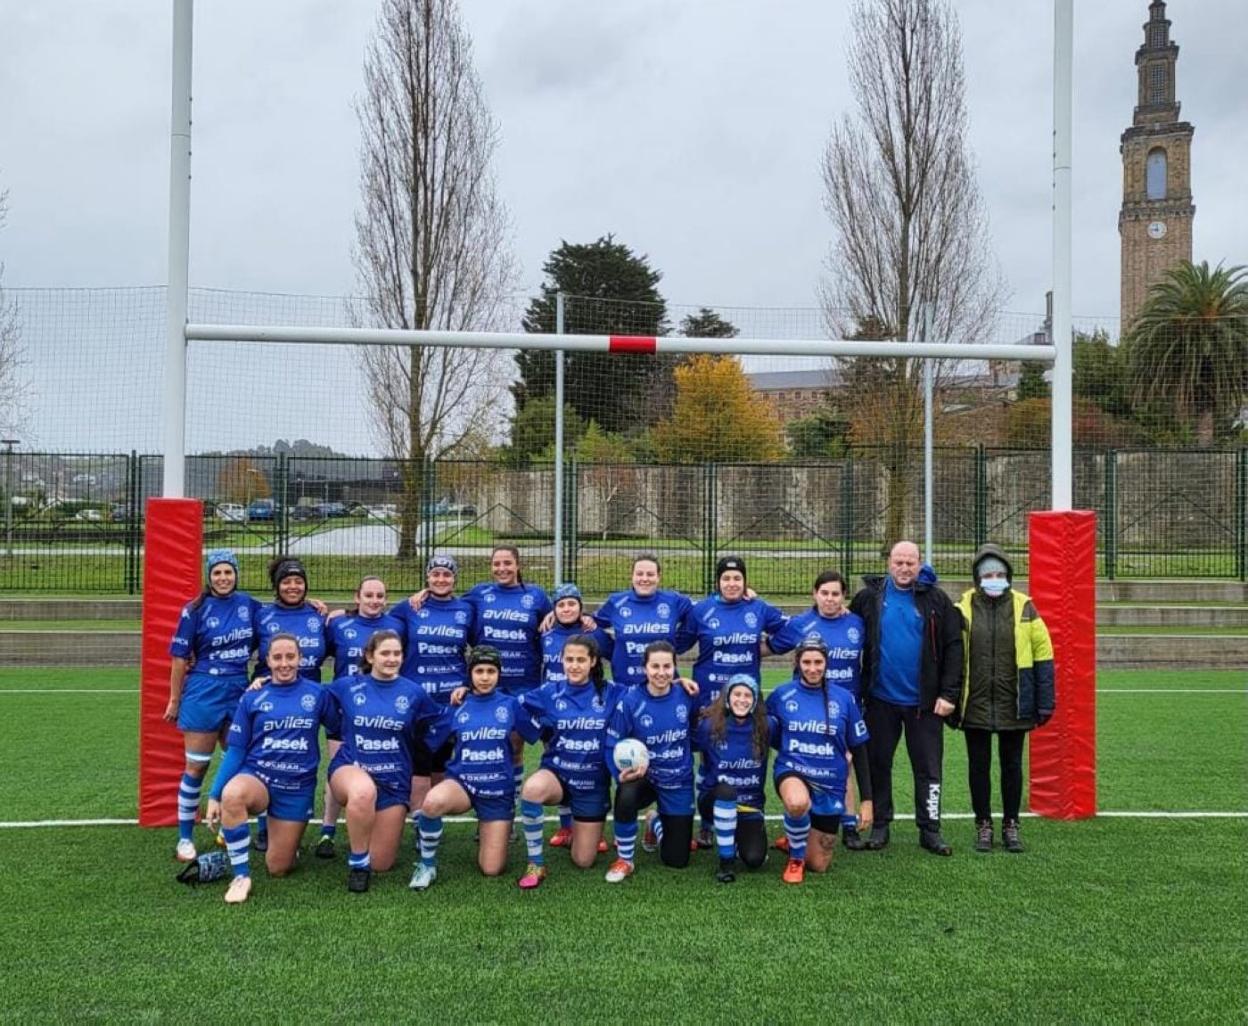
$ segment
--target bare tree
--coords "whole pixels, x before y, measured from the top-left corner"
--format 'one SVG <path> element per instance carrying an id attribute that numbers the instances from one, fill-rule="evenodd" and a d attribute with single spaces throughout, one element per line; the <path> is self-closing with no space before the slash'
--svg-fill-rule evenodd
<path id="1" fill-rule="evenodd" d="M 945 0 L 857 0 L 847 61 L 858 110 L 834 125 L 823 161 L 824 204 L 835 231 L 822 290 L 826 324 L 833 337 L 916 338 L 914 320 L 921 305 L 930 307 L 932 340 L 983 342 L 993 330 L 993 317 L 1007 293 L 991 251 L 986 215 L 966 142 L 967 123 L 960 31 L 955 14 Z M 879 446 L 888 476 L 885 546 L 904 534 L 916 453 L 922 437 L 922 360 L 851 358 L 843 369 L 849 388 L 852 434 L 855 442 Z"/>
<path id="2" fill-rule="evenodd" d="M 7 435 L 14 435 L 24 418 L 27 387 L 21 371 L 24 362 L 20 334 L 20 326 L 15 303 L 5 295 L 2 287 L 4 264 L 0 261 L 0 429 Z M 4 228 L 8 206 L 8 191 L 0 192 L 0 229 Z"/>
<path id="3" fill-rule="evenodd" d="M 355 108 L 362 133 L 360 183 L 362 205 L 356 216 L 355 262 L 365 295 L 365 318 L 379 327 L 412 329 L 488 330 L 499 326 L 514 279 L 507 212 L 495 193 L 491 164 L 498 133 L 473 65 L 471 47 L 456 0 L 383 0 L 364 66 L 365 89 Z M 402 468 L 399 557 L 417 555 L 425 461 L 441 457 L 495 416 L 495 406 L 506 393 L 494 351 L 387 346 L 363 348 L 369 403 L 378 437 Z"/>

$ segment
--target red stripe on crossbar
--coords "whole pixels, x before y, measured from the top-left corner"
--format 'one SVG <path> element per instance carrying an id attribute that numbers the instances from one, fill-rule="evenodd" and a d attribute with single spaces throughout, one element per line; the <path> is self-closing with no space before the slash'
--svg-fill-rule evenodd
<path id="1" fill-rule="evenodd" d="M 656 352 L 657 345 L 655 337 L 627 336 L 609 336 L 609 353 L 652 353 Z"/>

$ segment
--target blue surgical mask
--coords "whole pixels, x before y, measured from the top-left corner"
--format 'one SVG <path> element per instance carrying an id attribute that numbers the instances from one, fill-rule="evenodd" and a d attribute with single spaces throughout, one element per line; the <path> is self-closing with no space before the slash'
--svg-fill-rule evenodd
<path id="1" fill-rule="evenodd" d="M 984 593 L 990 596 L 995 597 L 999 596 L 1009 589 L 1010 584 L 1007 578 L 1000 577 L 998 578 L 986 578 L 981 580 L 980 586 Z"/>

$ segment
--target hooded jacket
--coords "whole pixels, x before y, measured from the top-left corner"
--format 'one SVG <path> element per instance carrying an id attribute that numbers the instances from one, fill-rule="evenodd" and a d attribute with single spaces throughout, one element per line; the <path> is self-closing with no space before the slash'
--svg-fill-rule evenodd
<path id="1" fill-rule="evenodd" d="M 957 705 L 961 696 L 964 665 L 962 620 L 949 597 L 937 586 L 935 573 L 924 563 L 914 585 L 915 606 L 923 620 L 923 642 L 921 648 L 919 690 L 921 713 L 932 711 L 938 697 Z M 866 627 L 866 643 L 863 649 L 862 677 L 864 702 L 870 704 L 872 691 L 877 684 L 880 659 L 880 627 L 885 575 L 863 576 L 863 587 L 853 597 L 849 610 L 862 618 Z M 953 723 L 957 715 L 956 709 L 945 722 Z"/>
<path id="2" fill-rule="evenodd" d="M 980 576 L 978 567 L 982 560 L 990 556 L 1003 561 L 1012 586 L 1013 568 L 1003 551 L 988 543 L 977 552 L 971 566 L 976 586 L 964 593 L 957 605 L 962 618 L 965 667 L 958 715 L 963 727 L 988 730 L 1027 730 L 1048 720 L 1055 708 L 1053 653 L 1048 630 L 1028 596 L 1012 588 L 998 599 L 986 598 L 978 587 Z M 983 615 L 1000 617 L 987 629 L 976 629 L 975 611 Z M 1009 667 L 1001 673 L 1001 661 Z"/>

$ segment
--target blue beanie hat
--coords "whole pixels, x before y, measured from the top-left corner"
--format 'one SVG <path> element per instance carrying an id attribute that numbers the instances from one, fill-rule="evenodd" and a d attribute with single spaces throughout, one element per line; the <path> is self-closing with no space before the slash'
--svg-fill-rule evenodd
<path id="1" fill-rule="evenodd" d="M 563 599 L 571 598 L 575 598 L 578 602 L 582 600 L 582 595 L 577 585 L 569 582 L 559 585 L 552 594 L 552 603 L 556 603 Z"/>
<path id="2" fill-rule="evenodd" d="M 234 570 L 237 578 L 239 574 L 239 564 L 236 556 L 232 550 L 222 548 L 209 551 L 205 557 L 205 572 L 207 576 L 215 566 L 224 563 L 230 565 Z"/>

